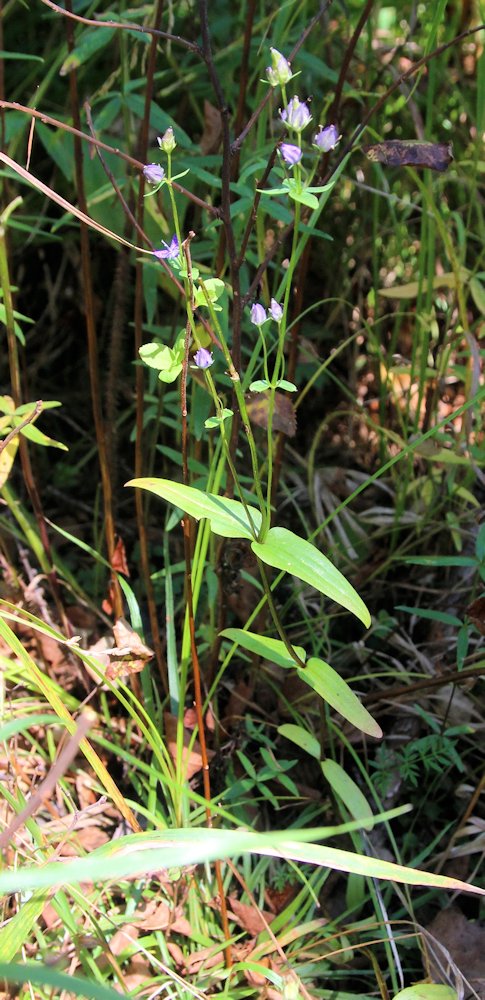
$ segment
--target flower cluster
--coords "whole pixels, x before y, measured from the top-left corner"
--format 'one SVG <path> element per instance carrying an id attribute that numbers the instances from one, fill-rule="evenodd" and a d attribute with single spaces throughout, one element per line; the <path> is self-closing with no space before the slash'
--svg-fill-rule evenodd
<path id="1" fill-rule="evenodd" d="M 264 307 L 259 303 L 254 303 L 251 309 L 250 317 L 252 323 L 259 327 L 260 327 L 271 318 L 278 323 L 280 323 L 283 316 L 283 310 L 280 304 L 273 298 L 271 300 L 270 306 L 267 313 Z"/>

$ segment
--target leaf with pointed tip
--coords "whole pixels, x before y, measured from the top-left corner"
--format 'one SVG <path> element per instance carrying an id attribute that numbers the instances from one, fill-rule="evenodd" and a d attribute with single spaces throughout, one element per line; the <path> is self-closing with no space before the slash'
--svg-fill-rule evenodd
<path id="1" fill-rule="evenodd" d="M 261 513 L 255 508 L 251 506 L 244 507 L 241 502 L 209 493 L 169 480 L 154 478 L 142 478 L 129 481 L 125 486 L 134 486 L 151 492 L 197 519 L 208 518 L 213 532 L 223 537 L 253 539 L 255 531 L 259 531 L 261 524 Z M 252 529 L 248 517 L 249 512 L 254 527 Z"/>
<path id="2" fill-rule="evenodd" d="M 256 556 L 268 565 L 292 574 L 310 585 L 354 614 L 369 628 L 371 620 L 369 612 L 364 603 L 352 586 L 332 563 L 313 545 L 287 529 L 275 526 L 269 530 L 264 542 L 253 541 L 252 548 Z"/>
<path id="3" fill-rule="evenodd" d="M 311 687 L 352 725 L 371 736 L 381 738 L 383 734 L 380 727 L 360 701 L 357 696 L 344 679 L 327 663 L 320 659 L 312 657 L 304 668 L 297 668 L 297 672 L 300 678 Z"/>

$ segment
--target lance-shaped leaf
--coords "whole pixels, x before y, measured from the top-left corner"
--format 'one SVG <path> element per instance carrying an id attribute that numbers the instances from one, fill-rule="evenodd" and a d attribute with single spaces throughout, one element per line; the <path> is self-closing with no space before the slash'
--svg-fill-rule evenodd
<path id="1" fill-rule="evenodd" d="M 253 539 L 255 531 L 259 531 L 261 524 L 261 513 L 252 506 L 245 507 L 241 502 L 209 493 L 169 480 L 154 478 L 141 478 L 129 481 L 125 486 L 134 486 L 151 492 L 197 519 L 208 518 L 213 532 L 223 537 Z M 252 520 L 252 526 L 247 515 Z"/>
<path id="2" fill-rule="evenodd" d="M 252 548 L 257 557 L 270 566 L 288 572 L 309 584 L 356 615 L 366 627 L 370 626 L 371 619 L 368 609 L 355 590 L 340 572 L 316 547 L 287 529 L 275 526 L 269 530 L 264 542 L 252 542 Z"/>
<path id="3" fill-rule="evenodd" d="M 296 667 L 296 662 L 291 656 L 283 641 L 249 632 L 239 628 L 228 628 L 220 632 L 221 636 L 229 639 L 245 649 L 284 668 Z M 306 661 L 306 651 L 301 646 L 293 646 L 294 651 L 300 660 Z"/>
<path id="4" fill-rule="evenodd" d="M 297 672 L 300 678 L 311 687 L 326 701 L 348 721 L 357 728 L 371 736 L 378 738 L 382 737 L 382 731 L 380 727 L 360 701 L 357 696 L 344 679 L 325 661 L 311 657 L 304 668 L 297 668 Z"/>

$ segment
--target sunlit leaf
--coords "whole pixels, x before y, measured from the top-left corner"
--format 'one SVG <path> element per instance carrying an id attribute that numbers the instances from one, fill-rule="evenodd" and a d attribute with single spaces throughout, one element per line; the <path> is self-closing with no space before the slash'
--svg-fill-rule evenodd
<path id="1" fill-rule="evenodd" d="M 264 563 L 292 574 L 310 585 L 354 614 L 369 628 L 371 620 L 370 615 L 364 603 L 352 586 L 338 570 L 316 547 L 287 529 L 279 527 L 270 529 L 263 543 L 252 542 L 253 551 Z"/>
<path id="2" fill-rule="evenodd" d="M 376 738 L 382 737 L 382 731 L 380 727 L 360 701 L 357 696 L 344 679 L 327 663 L 320 659 L 312 657 L 304 668 L 297 668 L 298 676 L 312 688 L 350 723 L 358 729 Z"/>
<path id="3" fill-rule="evenodd" d="M 234 538 L 242 537 L 252 539 L 261 526 L 261 513 L 251 505 L 245 508 L 241 502 L 212 494 L 169 480 L 154 478 L 133 479 L 124 485 L 148 490 L 197 519 L 208 518 L 213 532 L 223 537 Z M 254 526 L 252 531 L 248 516 L 248 512 Z"/>
<path id="4" fill-rule="evenodd" d="M 232 830 L 198 828 L 171 829 L 161 832 L 140 833 L 120 838 L 92 852 L 88 856 L 60 862 L 56 861 L 41 865 L 37 864 L 0 872 L 0 892 L 10 893 L 90 881 L 99 883 L 157 872 L 161 869 L 191 866 L 220 858 L 235 857 L 243 853 L 251 853 L 281 858 L 416 886 L 436 887 L 453 891 L 466 891 L 485 896 L 485 890 L 455 878 L 411 868 L 376 858 L 358 854 L 309 841 L 322 840 L 356 826 L 344 823 L 340 828 L 321 828 L 293 831 L 290 838 L 287 831 L 257 832 L 242 829 Z"/>

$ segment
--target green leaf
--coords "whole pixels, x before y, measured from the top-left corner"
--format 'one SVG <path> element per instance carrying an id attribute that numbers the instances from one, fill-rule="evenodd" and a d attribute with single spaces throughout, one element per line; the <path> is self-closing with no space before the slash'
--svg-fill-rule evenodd
<path id="1" fill-rule="evenodd" d="M 7 921 L 3 928 L 0 937 L 0 962 L 10 962 L 21 950 L 31 936 L 32 928 L 45 908 L 50 895 L 44 890 L 36 890 L 29 899 L 22 902 L 19 909 L 11 919 Z"/>
<path id="2" fill-rule="evenodd" d="M 270 566 L 288 572 L 307 583 L 354 614 L 361 620 L 366 627 L 370 626 L 371 618 L 365 604 L 351 585 L 340 572 L 316 547 L 287 529 L 275 526 L 269 530 L 264 542 L 252 542 L 252 548 L 257 557 Z"/>
<path id="3" fill-rule="evenodd" d="M 277 381 L 275 388 L 279 388 L 283 389 L 287 391 L 293 392 L 297 391 L 297 386 L 285 379 L 281 379 Z"/>
<path id="4" fill-rule="evenodd" d="M 99 26 L 95 31 L 91 30 L 86 31 L 81 35 L 77 45 L 69 54 L 63 63 L 59 71 L 60 77 L 64 76 L 81 65 L 102 49 L 107 46 L 115 34 L 115 28 L 110 28 Z"/>
<path id="5" fill-rule="evenodd" d="M 75 977 L 51 967 L 45 967 L 36 962 L 30 962 L 19 964 L 9 964 L 2 962 L 0 966 L 0 977 L 10 982 L 25 986 L 33 985 L 46 986 L 55 991 L 55 995 L 61 995 L 65 993 L 87 998 L 91 1000 L 119 1000 L 120 992 L 96 982 L 79 977 Z"/>
<path id="6" fill-rule="evenodd" d="M 14 735 L 25 730 L 33 726 L 44 725 L 48 723 L 55 725 L 63 725 L 63 720 L 52 714 L 43 713 L 29 715 L 18 718 L 13 718 L 6 722 L 0 726 L 0 743 L 9 739 Z"/>
<path id="7" fill-rule="evenodd" d="M 333 708 L 355 727 L 373 737 L 381 738 L 383 734 L 380 727 L 360 701 L 357 696 L 344 679 L 327 663 L 320 659 L 311 657 L 305 668 L 297 668 L 297 672 L 300 678 L 311 687 Z"/>
<path id="8" fill-rule="evenodd" d="M 241 502 L 211 494 L 207 494 L 200 490 L 167 480 L 154 478 L 142 478 L 129 481 L 125 486 L 134 486 L 148 491 L 162 498 L 197 519 L 208 518 L 213 532 L 223 537 L 234 538 L 244 537 L 250 539 L 254 538 L 254 530 L 259 532 L 261 525 L 261 514 L 255 507 L 247 506 L 254 526 L 252 531 L 246 510 Z"/>
<path id="9" fill-rule="evenodd" d="M 265 379 L 257 380 L 251 383 L 249 387 L 249 391 L 258 393 L 265 391 L 270 388 L 270 382 Z"/>
<path id="10" fill-rule="evenodd" d="M 300 748 L 319 761 L 321 753 L 320 743 L 311 733 L 299 726 L 292 724 L 284 724 L 278 727 L 278 733 L 295 744 Z"/>
<path id="11" fill-rule="evenodd" d="M 295 189 L 290 189 L 288 192 L 289 196 L 295 201 L 304 205 L 314 210 L 319 208 L 319 204 L 317 197 L 306 189 L 303 189 L 299 191 Z"/>
<path id="12" fill-rule="evenodd" d="M 222 412 L 209 418 L 205 420 L 204 425 L 206 428 L 210 428 L 217 427 L 227 419 L 233 415 L 233 411 L 227 408 L 223 408 Z"/>
<path id="13" fill-rule="evenodd" d="M 447 613 L 431 609 L 424 609 L 416 607 L 401 605 L 395 607 L 395 609 L 426 619 L 440 622 L 440 623 L 457 627 L 461 627 L 463 623 L 458 617 Z"/>
<path id="14" fill-rule="evenodd" d="M 338 763 L 328 758 L 322 764 L 322 772 L 335 793 L 342 801 L 354 819 L 361 820 L 363 829 L 368 830 L 372 829 L 374 825 L 374 819 L 372 811 L 364 795 L 355 782 Z"/>
<path id="15" fill-rule="evenodd" d="M 344 830 L 341 826 L 336 828 L 321 828 L 293 831 L 291 838 L 287 831 L 257 832 L 241 829 L 231 830 L 196 828 L 173 829 L 128 835 L 92 851 L 88 856 L 60 862 L 56 861 L 41 865 L 35 864 L 18 869 L 5 870 L 0 873 L 0 892 L 7 893 L 64 885 L 77 884 L 84 881 L 101 882 L 121 880 L 134 875 L 138 877 L 164 869 L 187 866 L 239 855 L 247 852 L 292 860 L 412 885 L 470 892 L 485 896 L 485 890 L 455 878 L 417 869 L 308 841 L 326 839 Z M 0 977 L 6 975 L 4 964 L 0 968 Z M 53 973 L 52 969 L 41 968 L 37 971 Z M 86 984 L 86 990 L 94 988 L 94 984 Z M 343 824 L 346 829 L 356 828 L 348 824 Z"/>
<path id="16" fill-rule="evenodd" d="M 39 445 L 44 446 L 56 447 L 61 450 L 68 451 L 68 449 L 66 445 L 47 436 L 34 425 L 28 424 L 21 429 L 20 433 L 33 442 Z"/>
<path id="17" fill-rule="evenodd" d="M 296 667 L 295 661 L 291 656 L 283 641 L 249 632 L 239 628 L 228 628 L 220 632 L 221 636 L 229 639 L 245 649 L 284 668 Z M 305 662 L 306 658 L 306 651 L 301 646 L 292 646 L 299 659 Z"/>
<path id="18" fill-rule="evenodd" d="M 449 986 L 437 984 L 428 984 L 424 983 L 409 987 L 404 989 L 394 996 L 393 1000 L 457 1000 L 458 995 L 456 990 Z"/>

